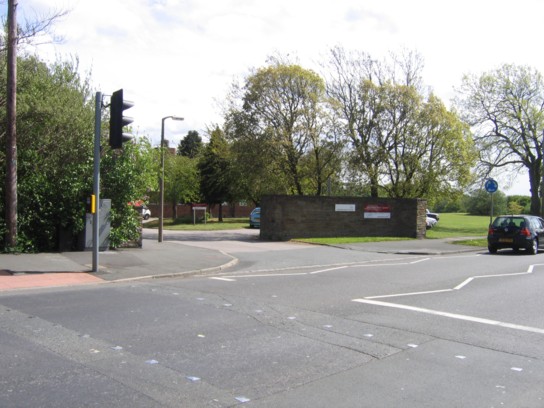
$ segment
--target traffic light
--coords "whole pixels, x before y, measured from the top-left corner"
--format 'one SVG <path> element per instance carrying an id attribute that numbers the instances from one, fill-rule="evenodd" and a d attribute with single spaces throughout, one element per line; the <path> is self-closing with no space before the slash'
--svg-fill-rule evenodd
<path id="1" fill-rule="evenodd" d="M 123 100 L 123 88 L 114 92 L 111 97 L 110 106 L 110 129 L 109 144 L 112 149 L 117 149 L 122 148 L 123 143 L 132 139 L 132 135 L 128 133 L 123 133 L 123 127 L 133 122 L 133 118 L 123 116 L 123 111 L 134 106 L 134 102 Z"/>

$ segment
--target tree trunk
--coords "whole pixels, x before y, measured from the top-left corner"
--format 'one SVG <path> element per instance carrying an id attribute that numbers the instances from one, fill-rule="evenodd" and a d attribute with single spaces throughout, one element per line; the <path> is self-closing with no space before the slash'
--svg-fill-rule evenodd
<path id="1" fill-rule="evenodd" d="M 175 202 L 172 205 L 172 219 L 174 222 L 177 218 L 177 206 Z"/>
<path id="2" fill-rule="evenodd" d="M 531 197 L 530 213 L 533 215 L 541 215 L 541 201 L 539 195 L 541 183 L 542 182 L 540 173 L 539 168 L 533 166 L 528 168 L 530 185 Z"/>

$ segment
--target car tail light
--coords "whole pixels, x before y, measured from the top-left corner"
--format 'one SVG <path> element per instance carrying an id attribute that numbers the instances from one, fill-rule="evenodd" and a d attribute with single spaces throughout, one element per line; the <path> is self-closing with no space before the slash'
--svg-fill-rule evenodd
<path id="1" fill-rule="evenodd" d="M 528 237 L 531 236 L 529 229 L 525 227 L 520 230 L 520 235 Z"/>
<path id="2" fill-rule="evenodd" d="M 491 226 L 488 231 L 488 235 L 492 235 L 494 234 L 494 230 Z"/>

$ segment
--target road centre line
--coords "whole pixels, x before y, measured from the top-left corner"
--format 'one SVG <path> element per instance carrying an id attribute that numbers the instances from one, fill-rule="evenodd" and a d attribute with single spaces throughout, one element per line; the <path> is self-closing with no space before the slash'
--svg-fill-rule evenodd
<path id="1" fill-rule="evenodd" d="M 336 270 L 348 268 L 348 266 L 338 266 L 340 267 L 336 267 L 325 269 L 320 270 L 311 272 L 309 273 L 310 275 L 315 274 L 317 274 L 331 271 Z"/>
<path id="2" fill-rule="evenodd" d="M 409 262 L 385 263 L 375 263 L 381 261 L 369 261 L 365 263 L 334 264 L 327 268 L 309 272 L 289 273 L 262 273 L 267 271 L 265 270 L 253 271 L 261 273 L 246 274 L 241 273 L 236 275 L 224 273 L 208 278 L 211 279 L 232 282 L 239 278 L 279 277 L 288 276 L 297 276 L 312 275 L 343 269 L 357 267 L 368 267 L 372 266 L 376 267 L 387 266 L 398 266 L 414 264 L 428 260 L 432 258 L 424 258 Z M 318 267 L 320 265 L 310 266 L 292 267 L 280 269 L 268 270 L 277 272 L 282 271 L 287 271 L 295 269 L 305 269 Z M 390 262 L 390 260 L 383 260 L 384 261 Z M 323 265 L 324 267 L 328 265 Z"/>
<path id="3" fill-rule="evenodd" d="M 242 275 L 223 277 L 210 277 L 209 279 L 221 280 L 226 281 L 236 281 L 236 279 L 241 278 L 248 278 L 271 277 L 295 276 L 307 275 L 310 274 L 306 272 L 302 272 L 300 273 L 285 273 L 263 274 Z"/>
<path id="4" fill-rule="evenodd" d="M 354 299 L 351 301 L 360 303 L 386 307 L 411 311 L 438 316 L 477 323 L 501 327 L 522 331 L 540 334 L 544 334 L 544 329 L 498 321 L 489 319 L 480 318 L 472 316 L 456 314 L 452 313 L 417 307 L 406 305 L 378 301 L 367 298 L 361 299 Z"/>
<path id="5" fill-rule="evenodd" d="M 403 261 L 409 259 L 415 259 L 411 256 L 397 259 L 388 258 L 390 259 L 369 260 L 365 261 L 341 263 L 311 265 L 293 266 L 281 268 L 269 269 L 264 269 L 241 271 L 238 272 L 239 274 L 244 273 L 253 273 L 276 272 L 294 270 L 318 268 L 333 268 L 339 266 L 351 267 L 356 266 L 374 266 L 372 265 L 380 266 L 403 265 L 420 262 L 417 260 L 412 262 L 408 262 L 383 264 L 380 262 L 386 262 Z M 222 275 L 232 276 L 232 272 L 225 271 L 217 274 L 216 276 L 224 276 Z M 425 258 L 426 260 L 431 258 Z"/>

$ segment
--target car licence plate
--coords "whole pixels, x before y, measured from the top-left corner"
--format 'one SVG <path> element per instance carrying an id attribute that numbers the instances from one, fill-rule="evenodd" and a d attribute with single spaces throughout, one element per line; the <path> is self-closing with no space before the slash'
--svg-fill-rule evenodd
<path id="1" fill-rule="evenodd" d="M 500 237 L 499 242 L 504 243 L 512 243 L 513 241 L 513 239 L 511 238 L 501 238 Z"/>

